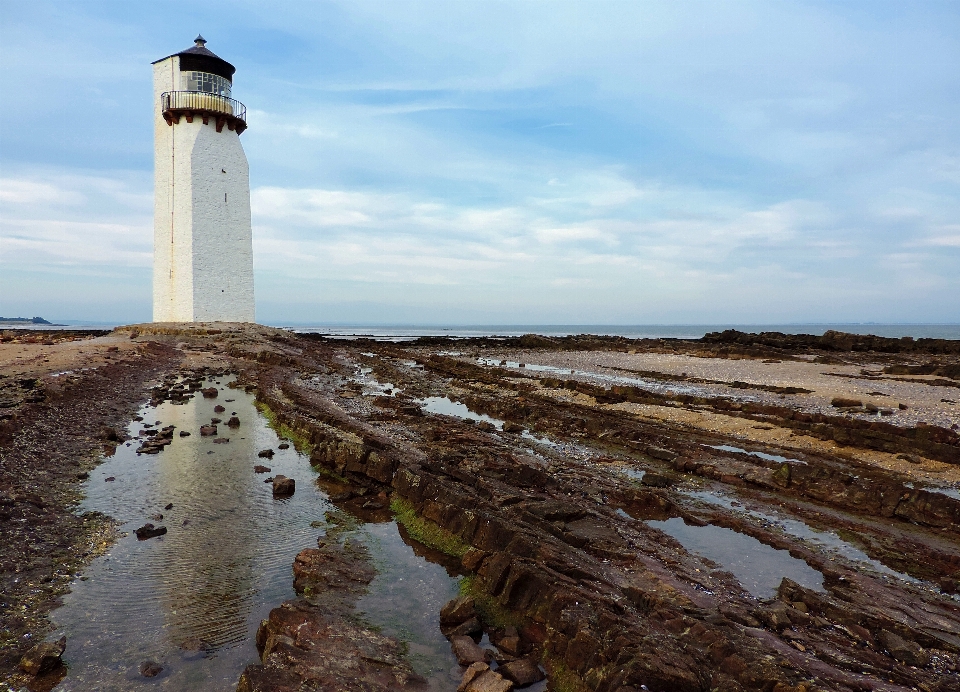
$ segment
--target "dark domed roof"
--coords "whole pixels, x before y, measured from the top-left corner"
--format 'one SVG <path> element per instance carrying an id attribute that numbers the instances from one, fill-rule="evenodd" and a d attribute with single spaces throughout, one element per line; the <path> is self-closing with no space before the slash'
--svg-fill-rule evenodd
<path id="1" fill-rule="evenodd" d="M 218 75 L 232 81 L 232 77 L 236 70 L 234 66 L 221 58 L 205 47 L 206 41 L 202 36 L 198 36 L 194 46 L 156 61 L 152 65 L 175 56 L 180 56 L 180 71 L 199 71 Z"/>

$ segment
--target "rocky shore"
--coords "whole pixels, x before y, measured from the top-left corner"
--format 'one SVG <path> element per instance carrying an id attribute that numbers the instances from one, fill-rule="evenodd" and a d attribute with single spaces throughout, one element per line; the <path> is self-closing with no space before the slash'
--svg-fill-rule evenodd
<path id="1" fill-rule="evenodd" d="M 409 536 L 459 565 L 462 594 L 437 615 L 462 670 L 461 690 L 506 690 L 535 683 L 546 673 L 549 690 L 919 690 L 943 692 L 957 688 L 960 663 L 960 421 L 957 404 L 960 356 L 955 342 L 891 340 L 838 334 L 810 337 L 722 333 L 691 341 L 608 338 L 427 339 L 406 343 L 334 340 L 258 327 L 142 325 L 76 339 L 42 334 L 46 343 L 0 343 L 0 397 L 5 401 L 0 464 L 2 559 L 4 640 L 0 676 L 40 688 L 17 664 L 46 633 L 45 619 L 69 577 L 109 539 L 109 519 L 73 515 L 78 480 L 111 445 L 138 402 L 188 396 L 166 376 L 208 366 L 231 372 L 319 470 L 330 499 L 347 515 L 392 511 Z M 376 572 L 368 554 L 346 536 L 329 530 L 316 547 L 305 546 L 292 568 L 297 598 L 277 606 L 256 635 L 262 660 L 242 673 L 238 690 L 312 689 L 373 690 L 428 689 L 399 643 L 356 618 L 356 602 Z M 731 542 L 710 557 L 689 541 L 701 533 Z M 790 568 L 771 584 L 762 580 L 766 557 Z M 748 549 L 758 556 L 752 565 L 734 559 Z"/>

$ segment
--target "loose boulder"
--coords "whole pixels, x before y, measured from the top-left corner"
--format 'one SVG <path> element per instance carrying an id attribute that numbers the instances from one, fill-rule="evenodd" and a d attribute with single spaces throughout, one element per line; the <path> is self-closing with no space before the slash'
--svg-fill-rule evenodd
<path id="1" fill-rule="evenodd" d="M 240 419 L 236 416 L 232 416 L 227 422 L 227 426 L 231 428 L 236 428 L 240 426 Z"/>
<path id="2" fill-rule="evenodd" d="M 538 682 L 544 679 L 545 675 L 536 662 L 526 658 L 522 658 L 511 662 L 505 663 L 498 668 L 497 672 L 507 679 L 522 687 Z"/>
<path id="3" fill-rule="evenodd" d="M 216 387 L 212 387 L 206 388 L 200 390 L 204 398 L 216 398 L 218 395 L 218 391 Z"/>
<path id="4" fill-rule="evenodd" d="M 273 495 L 276 497 L 288 497 L 294 495 L 295 491 L 295 480 L 282 475 L 278 475 L 273 478 Z"/>
<path id="5" fill-rule="evenodd" d="M 167 528 L 163 526 L 155 526 L 151 523 L 146 523 L 145 525 L 135 530 L 134 533 L 140 541 L 163 535 L 167 533 Z"/>
<path id="6" fill-rule="evenodd" d="M 33 647 L 21 658 L 20 667 L 23 672 L 34 676 L 48 673 L 63 664 L 61 658 L 66 646 L 66 637 L 61 637 L 57 642 L 44 642 Z"/>
<path id="7" fill-rule="evenodd" d="M 265 449 L 258 452 L 258 458 L 266 458 L 271 459 L 274 455 L 274 451 L 271 449 Z"/>
<path id="8" fill-rule="evenodd" d="M 467 666 L 479 662 L 488 663 L 492 658 L 491 654 L 477 645 L 471 637 L 467 636 L 455 636 L 451 638 L 451 648 L 460 665 Z"/>
<path id="9" fill-rule="evenodd" d="M 152 678 L 157 676 L 164 669 L 161 665 L 155 661 L 151 660 L 143 661 L 138 669 L 143 677 Z"/>

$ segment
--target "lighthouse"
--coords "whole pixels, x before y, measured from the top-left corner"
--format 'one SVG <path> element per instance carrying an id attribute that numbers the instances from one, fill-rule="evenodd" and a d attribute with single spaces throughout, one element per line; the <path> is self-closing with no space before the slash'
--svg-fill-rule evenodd
<path id="1" fill-rule="evenodd" d="M 231 97 L 235 67 L 207 49 L 201 35 L 192 47 L 154 62 L 155 158 L 153 314 L 154 322 L 254 322 L 253 258 L 248 165 L 239 137 L 246 129 L 246 106 Z"/>

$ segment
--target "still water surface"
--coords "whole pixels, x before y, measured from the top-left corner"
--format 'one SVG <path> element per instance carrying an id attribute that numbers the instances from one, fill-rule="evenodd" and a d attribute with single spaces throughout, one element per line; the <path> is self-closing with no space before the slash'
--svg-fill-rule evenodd
<path id="1" fill-rule="evenodd" d="M 293 597 L 291 563 L 300 549 L 313 546 L 326 527 L 325 514 L 334 508 L 314 482 L 316 477 L 308 459 L 291 448 L 278 450 L 279 439 L 255 409 L 252 395 L 228 388 L 229 378 L 218 378 L 218 399 L 192 398 L 186 405 L 165 404 L 140 410 L 145 421 L 130 424 L 127 432 L 135 438 L 147 423 L 176 426 L 173 443 L 158 455 L 136 455 L 136 439 L 91 473 L 81 511 L 100 511 L 117 519 L 125 535 L 105 555 L 93 561 L 53 616 L 58 636 L 66 634 L 68 674 L 57 690 L 123 691 L 145 689 L 233 691 L 243 667 L 258 660 L 253 637 L 261 619 L 284 600 Z M 439 630 L 438 609 L 456 590 L 456 580 L 441 567 L 417 555 L 392 521 L 379 524 L 359 524 L 352 532 L 371 547 L 371 554 L 380 571 L 362 605 L 366 620 L 409 642 L 414 667 L 440 690 L 448 686 L 456 662 Z M 242 423 L 236 430 L 219 424 L 219 437 L 230 438 L 226 444 L 199 435 L 199 427 L 215 417 L 226 419 L 235 413 Z M 297 493 L 289 499 L 274 499 L 266 477 L 279 473 L 296 479 Z M 168 528 L 165 536 L 139 542 L 132 531 L 148 521 Z M 160 663 L 165 670 L 155 679 L 142 678 L 138 666 L 148 658 Z M 258 459 L 257 452 L 270 447 L 277 453 L 272 459 Z M 271 467 L 270 474 L 256 474 L 252 468 L 259 462 Z M 226 407 L 226 413 L 214 413 L 217 403 Z M 398 622 L 406 623 L 402 632 L 393 625 Z"/>

